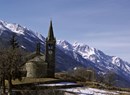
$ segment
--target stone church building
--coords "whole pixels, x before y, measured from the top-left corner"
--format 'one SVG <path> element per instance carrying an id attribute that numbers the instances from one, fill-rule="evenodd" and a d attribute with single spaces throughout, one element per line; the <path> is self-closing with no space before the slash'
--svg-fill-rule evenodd
<path id="1" fill-rule="evenodd" d="M 48 33 L 48 37 L 47 35 L 46 39 L 45 54 L 41 53 L 40 50 L 40 43 L 37 44 L 37 47 L 35 52 L 30 55 L 29 56 L 29 60 L 26 62 L 25 67 L 27 72 L 26 77 L 38 78 L 42 78 L 47 77 L 51 78 L 55 77 L 55 52 L 56 42 L 56 38 L 54 36 L 53 30 L 52 21 L 50 21 L 50 25 Z"/>

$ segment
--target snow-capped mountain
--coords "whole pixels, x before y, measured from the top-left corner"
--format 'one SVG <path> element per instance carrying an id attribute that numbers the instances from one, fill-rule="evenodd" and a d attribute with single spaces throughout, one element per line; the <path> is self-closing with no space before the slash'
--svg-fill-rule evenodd
<path id="1" fill-rule="evenodd" d="M 33 32 L 33 31 L 25 27 L 22 27 L 21 25 L 14 23 L 8 23 L 4 21 L 0 20 L 0 40 L 3 40 L 0 42 L 4 41 L 5 43 L 9 41 L 9 40 L 12 36 L 12 35 L 14 32 L 17 36 L 18 41 L 21 47 L 30 51 L 34 51 L 37 43 L 40 42 L 41 42 L 42 46 L 41 44 L 43 51 L 44 49 L 44 47 L 45 39 L 42 35 L 37 32 Z"/>
<path id="2" fill-rule="evenodd" d="M 111 56 L 107 55 L 101 51 L 91 47 L 85 44 L 81 44 L 77 43 L 71 44 L 68 42 L 64 40 L 62 41 L 57 41 L 56 51 L 56 71 L 65 71 L 74 69 L 76 67 L 93 68 L 98 73 L 102 72 L 105 73 L 108 71 L 112 71 L 117 74 L 120 78 L 121 79 L 120 84 L 122 83 L 125 88 L 126 85 L 130 87 L 130 86 L 128 83 L 128 82 L 130 83 L 130 65 L 128 62 L 124 61 L 120 58 L 115 56 Z M 19 43 L 22 48 L 28 51 L 35 51 L 36 45 L 39 41 L 41 44 L 41 48 L 43 53 L 45 49 L 45 40 L 44 36 L 43 36 L 37 32 L 35 32 L 29 29 L 18 24 L 9 23 L 0 20 L 0 46 L 8 45 L 8 42 L 13 33 L 14 33 L 17 35 L 17 39 Z"/>
<path id="3" fill-rule="evenodd" d="M 97 65 L 101 67 L 110 69 L 110 70 L 114 68 L 111 66 L 116 66 L 125 71 L 128 73 L 130 73 L 130 64 L 127 62 L 118 57 L 114 56 L 110 56 L 105 54 L 101 51 L 96 49 L 97 48 L 89 47 L 88 45 L 84 44 L 77 43 L 77 42 L 73 44 L 71 44 L 68 42 L 64 40 L 62 41 L 58 41 L 57 44 L 59 47 L 65 49 L 63 50 L 68 50 L 69 52 L 71 51 L 80 55 L 85 59 L 88 60 L 92 61 L 95 65 Z"/>
<path id="4" fill-rule="evenodd" d="M 101 51 L 96 49 L 97 48 L 89 47 L 88 45 L 84 44 L 77 43 L 77 42 L 73 44 L 71 44 L 68 42 L 64 40 L 62 41 L 58 41 L 57 44 L 59 47 L 65 49 L 63 50 L 68 50 L 69 52 L 71 51 L 80 55 L 81 55 L 84 59 L 92 61 L 94 63 L 99 66 L 106 68 L 108 67 L 108 69 L 114 69 L 109 67 L 112 65 L 114 65 L 120 68 L 129 73 L 130 73 L 130 64 L 127 62 L 116 56 L 110 56 L 105 54 Z M 103 63 L 105 64 L 100 64 Z"/>
<path id="5" fill-rule="evenodd" d="M 94 48 L 90 47 L 89 46 L 84 44 L 75 43 L 71 46 L 73 46 L 73 51 L 74 51 L 80 54 L 83 58 L 91 60 L 92 62 L 97 64 L 100 65 L 102 65 L 99 63 L 106 63 L 104 64 L 106 68 L 107 65 L 109 69 L 110 66 L 112 62 L 113 65 L 115 65 L 120 68 L 129 73 L 130 73 L 130 64 L 127 62 L 116 56 L 110 56 L 105 54 L 101 51 Z"/>
<path id="6" fill-rule="evenodd" d="M 70 55 L 70 51 L 71 52 L 74 52 L 72 53 L 71 54 L 80 54 L 78 55 L 82 56 L 83 59 L 88 60 L 92 62 L 91 65 L 92 66 L 97 69 L 98 69 L 99 72 L 106 72 L 111 71 L 116 73 L 116 74 L 121 76 L 125 78 L 126 79 L 130 80 L 130 64 L 127 62 L 116 56 L 111 56 L 107 55 L 101 51 L 96 49 L 97 48 L 89 47 L 88 45 L 84 44 L 77 43 L 77 42 L 73 44 L 71 44 L 68 42 L 64 40 L 62 41 L 58 41 L 57 45 L 64 50 L 66 54 Z M 80 61 L 80 63 L 85 64 L 90 64 L 89 62 L 87 63 L 83 62 L 85 61 Z M 78 61 L 75 55 L 75 58 L 78 62 L 79 60 Z"/>

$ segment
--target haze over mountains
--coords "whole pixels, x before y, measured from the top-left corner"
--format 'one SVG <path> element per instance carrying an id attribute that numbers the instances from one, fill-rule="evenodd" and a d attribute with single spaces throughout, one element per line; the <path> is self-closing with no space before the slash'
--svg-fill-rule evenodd
<path id="1" fill-rule="evenodd" d="M 71 44 L 65 40 L 62 41 L 60 40 L 57 41 L 56 56 L 56 71 L 63 71 L 72 70 L 76 67 L 93 68 L 98 73 L 96 74 L 102 73 L 106 73 L 109 71 L 111 71 L 115 73 L 119 78 L 117 81 L 117 86 L 128 87 L 130 87 L 130 64 L 122 59 L 118 57 L 114 56 L 111 56 L 107 55 L 101 51 L 87 45 L 78 43 Z M 45 37 L 38 33 L 36 33 L 33 31 L 29 29 L 18 24 L 8 23 L 4 21 L 0 20 L 0 43 L 1 47 L 4 46 L 8 45 L 8 42 L 12 35 L 12 33 L 15 33 L 17 35 L 17 39 L 21 47 L 26 50 L 31 52 L 35 51 L 36 44 L 39 42 L 41 43 L 41 50 L 44 54 L 45 46 Z"/>

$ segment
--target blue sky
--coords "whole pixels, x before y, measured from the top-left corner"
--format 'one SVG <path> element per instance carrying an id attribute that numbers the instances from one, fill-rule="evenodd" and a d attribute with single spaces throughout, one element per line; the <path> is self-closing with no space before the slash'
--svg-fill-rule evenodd
<path id="1" fill-rule="evenodd" d="M 54 20 L 53 21 L 53 25 L 55 34 L 57 38 L 58 39 L 62 40 L 66 40 L 72 43 L 76 41 L 82 43 L 84 43 L 92 47 L 94 47 L 104 52 L 109 55 L 113 55 L 118 56 L 129 62 L 130 62 L 130 0 L 0 0 L 0 19 L 8 22 L 22 24 L 20 25 L 25 26 L 34 31 L 41 32 L 39 33 L 43 34 L 45 38 L 47 35 L 49 24 L 50 19 Z"/>

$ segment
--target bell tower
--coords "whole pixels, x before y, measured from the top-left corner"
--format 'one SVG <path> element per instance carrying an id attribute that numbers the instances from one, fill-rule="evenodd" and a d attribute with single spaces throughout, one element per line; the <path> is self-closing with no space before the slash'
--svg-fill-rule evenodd
<path id="1" fill-rule="evenodd" d="M 53 78 L 54 76 L 55 78 L 55 48 L 56 44 L 55 46 L 56 42 L 56 38 L 54 36 L 53 30 L 52 21 L 50 21 L 50 25 L 47 38 L 46 39 L 46 46 L 45 59 L 48 65 L 47 66 L 47 77 Z"/>

